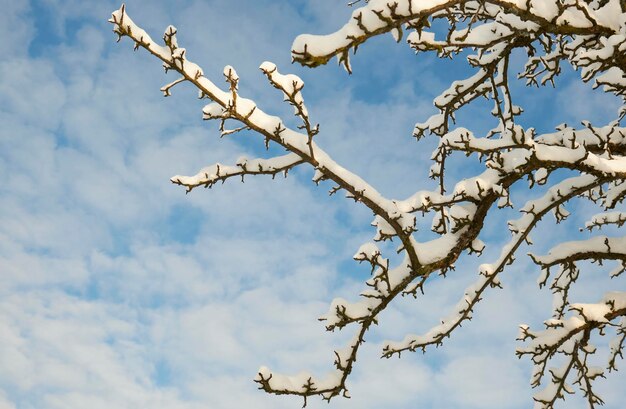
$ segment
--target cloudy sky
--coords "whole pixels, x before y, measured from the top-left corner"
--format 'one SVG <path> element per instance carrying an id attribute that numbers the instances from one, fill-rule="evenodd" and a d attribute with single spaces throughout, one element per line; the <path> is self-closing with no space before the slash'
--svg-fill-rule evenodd
<path id="1" fill-rule="evenodd" d="M 168 180 L 174 174 L 193 174 L 204 165 L 263 155 L 262 142 L 251 133 L 219 140 L 216 123 L 201 122 L 201 105 L 192 89 L 181 86 L 166 100 L 158 89 L 172 79 L 146 51 L 133 52 L 128 40 L 117 44 L 107 20 L 119 4 L 106 0 L 0 0 L 0 315 L 0 409 L 199 408 L 297 408 L 300 399 L 264 395 L 252 381 L 259 366 L 266 365 L 285 374 L 307 369 L 320 375 L 331 369 L 333 352 L 351 333 L 327 334 L 317 319 L 337 295 L 354 300 L 370 271 L 351 262 L 351 254 L 373 235 L 370 213 L 340 196 L 327 197 L 328 186 L 314 187 L 309 169 L 298 170 L 286 179 L 253 178 L 187 194 Z M 281 71 L 299 74 L 306 82 L 304 93 L 312 118 L 322 124 L 318 142 L 340 163 L 361 175 L 389 197 L 404 198 L 417 189 L 433 187 L 426 177 L 433 140 L 416 143 L 410 136 L 414 124 L 434 112 L 430 101 L 452 80 L 468 73 L 459 61 L 443 63 L 414 53 L 389 37 L 372 40 L 355 56 L 352 77 L 335 64 L 312 70 L 289 64 L 292 38 L 301 33 L 327 33 L 342 26 L 352 10 L 337 0 L 257 0 L 149 1 L 127 1 L 127 12 L 156 39 L 169 23 L 179 27 L 179 42 L 210 78 L 220 82 L 223 65 L 232 64 L 241 76 L 240 90 L 268 112 L 289 117 L 292 111 L 257 69 L 262 60 L 274 61 Z M 350 384 L 352 398 L 332 401 L 334 408 L 525 408 L 531 406 L 530 364 L 514 357 L 518 323 L 538 324 L 550 315 L 551 295 L 536 288 L 537 270 L 524 257 L 503 276 L 504 289 L 490 292 L 471 323 L 463 327 L 443 348 L 392 360 L 379 360 L 381 341 L 424 331 L 444 317 L 477 275 L 473 258 L 462 261 L 449 279 L 434 281 L 424 298 L 399 300 L 383 317 L 362 351 Z M 601 122 L 611 119 L 618 102 L 583 85 L 570 72 L 555 89 L 528 91 L 516 86 L 527 123 L 541 130 L 586 119 Z M 580 280 L 576 301 L 596 302 L 607 288 L 623 288 L 624 280 L 609 282 L 604 272 L 592 270 Z M 497 257 L 499 242 L 506 238 L 505 214 L 498 214 L 486 227 L 484 240 L 490 245 L 480 262 Z M 619 408 L 626 399 L 623 377 L 612 376 L 598 384 L 608 408 Z M 460 114 L 465 126 L 478 130 L 489 127 L 482 105 Z M 537 242 L 544 248 L 565 231 L 545 223 Z M 579 225 L 592 210 L 581 206 L 573 221 Z M 452 171 L 460 175 L 478 169 L 467 162 Z M 567 408 L 584 408 L 581 399 L 569 399 Z M 329 407 L 313 398 L 310 408 Z"/>

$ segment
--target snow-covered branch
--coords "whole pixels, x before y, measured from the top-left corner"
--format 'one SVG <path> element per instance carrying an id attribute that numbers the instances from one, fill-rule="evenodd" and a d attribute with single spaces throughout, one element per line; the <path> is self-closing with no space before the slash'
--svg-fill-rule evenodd
<path id="1" fill-rule="evenodd" d="M 245 175 L 270 175 L 274 177 L 278 174 L 282 173 L 286 176 L 288 171 L 292 168 L 304 162 L 300 156 L 293 153 L 269 159 L 256 159 L 250 160 L 244 157 L 240 158 L 237 162 L 235 166 L 230 166 L 217 164 L 201 169 L 195 176 L 182 176 L 178 175 L 171 178 L 173 183 L 187 187 L 187 191 L 191 191 L 195 187 L 202 186 L 210 188 L 218 182 L 224 182 L 230 178 L 240 176 L 243 182 Z"/>
<path id="2" fill-rule="evenodd" d="M 531 331 L 527 325 L 521 325 L 519 339 L 529 343 L 526 347 L 518 349 L 517 354 L 521 356 L 529 355 L 534 363 L 532 386 L 540 386 L 547 370 L 550 374 L 549 384 L 533 397 L 542 409 L 552 408 L 558 398 L 563 399 L 565 393 L 572 394 L 573 390 L 567 379 L 575 371 L 574 384 L 578 384 L 587 399 L 590 409 L 604 402 L 592 391 L 592 382 L 598 377 L 605 377 L 603 368 L 589 366 L 588 357 L 596 352 L 597 348 L 590 342 L 592 331 L 604 336 L 603 329 L 607 326 L 618 326 L 618 336 L 613 344 L 613 351 L 608 365 L 609 369 L 615 369 L 615 355 L 621 352 L 623 345 L 623 324 L 626 313 L 626 292 L 609 292 L 599 304 L 572 304 L 569 309 L 572 314 L 569 318 L 557 318 L 546 321 L 544 331 Z M 557 355 L 565 356 L 565 363 L 558 368 L 548 368 L 548 364 Z M 612 322 L 620 320 L 618 324 Z"/>
<path id="3" fill-rule="evenodd" d="M 465 290 L 464 296 L 456 305 L 453 313 L 423 335 L 410 335 L 400 342 L 387 342 L 383 348 L 383 356 L 389 357 L 407 350 L 411 351 L 424 350 L 430 345 L 441 345 L 462 322 L 471 319 L 473 310 L 476 305 L 482 298 L 484 291 L 490 287 L 497 287 L 501 284 L 497 276 L 504 270 L 505 266 L 513 262 L 515 253 L 519 246 L 525 242 L 530 242 L 529 234 L 538 222 L 553 209 L 595 187 L 599 186 L 603 182 L 589 176 L 580 176 L 563 181 L 551 189 L 544 197 L 528 203 L 520 210 L 525 213 L 519 220 L 509 222 L 509 228 L 513 235 L 511 241 L 503 247 L 500 257 L 494 263 L 480 265 L 480 279 Z"/>
<path id="4" fill-rule="evenodd" d="M 549 254 L 544 256 L 532 256 L 534 262 L 544 268 L 548 268 L 555 265 L 571 263 L 576 261 L 592 259 L 593 260 L 621 260 L 626 261 L 626 237 L 612 238 L 604 236 L 598 236 L 586 240 L 567 242 L 561 243 L 551 249 Z"/>
<path id="5" fill-rule="evenodd" d="M 288 128 L 280 118 L 266 114 L 251 100 L 240 96 L 238 89 L 239 78 L 232 66 L 225 67 L 223 74 L 229 86 L 227 90 L 221 89 L 206 77 L 202 69 L 188 59 L 186 49 L 178 46 L 177 29 L 170 25 L 166 30 L 163 38 L 165 46 L 159 45 L 141 28 L 135 24 L 127 13 L 124 4 L 120 9 L 115 11 L 109 21 L 114 25 L 114 31 L 120 38 L 126 36 L 135 41 L 135 48 L 144 48 L 162 61 L 165 69 L 177 71 L 186 80 L 197 88 L 201 97 L 205 97 L 213 101 L 202 110 L 205 119 L 235 120 L 243 124 L 244 128 L 257 132 L 267 141 L 274 142 L 300 158 L 299 163 L 309 163 L 324 179 L 332 180 L 351 197 L 364 204 L 384 220 L 393 230 L 394 236 L 398 236 L 411 256 L 412 265 L 418 266 L 419 262 L 412 247 L 407 231 L 411 231 L 411 226 L 404 223 L 415 219 L 410 216 L 406 217 L 398 210 L 393 201 L 383 197 L 378 191 L 361 178 L 338 164 L 312 140 L 319 128 L 310 126 L 306 108 L 300 92 L 304 83 L 296 76 L 279 74 L 273 64 L 265 61 L 260 68 L 268 77 L 274 87 L 281 89 L 290 103 L 295 106 L 296 114 L 305 121 L 304 133 Z M 195 185 L 203 185 L 219 179 L 215 165 L 215 172 L 206 172 L 205 181 Z M 182 177 L 173 177 L 173 182 L 187 185 Z M 180 79 L 164 87 L 168 95 L 172 85 L 182 82 Z M 271 163 L 265 162 L 269 169 L 284 168 Z M 196 176 L 193 183 L 202 178 Z"/>
<path id="6" fill-rule="evenodd" d="M 599 127 L 583 120 L 578 128 L 562 124 L 554 132 L 538 134 L 534 127 L 523 127 L 517 118 L 524 113 L 510 89 L 518 56 L 526 56 L 516 77 L 530 85 L 554 84 L 564 63 L 579 69 L 582 81 L 595 81 L 593 85 L 624 99 L 626 95 L 626 2 L 615 0 L 500 0 L 469 1 L 453 0 L 373 0 L 361 2 L 344 27 L 329 35 L 301 35 L 293 42 L 292 55 L 296 62 L 315 67 L 335 56 L 351 72 L 349 53 L 374 36 L 391 32 L 399 42 L 405 33 L 408 44 L 418 53 L 434 51 L 441 58 L 453 58 L 463 51 L 474 74 L 453 82 L 432 101 L 439 112 L 415 126 L 413 134 L 418 140 L 432 134 L 440 140 L 431 157 L 433 161 L 429 176 L 438 182 L 436 190 L 421 190 L 404 199 L 386 198 L 359 176 L 338 165 L 315 141 L 320 128 L 313 122 L 303 95 L 304 82 L 297 75 L 281 73 L 274 63 L 264 62 L 259 67 L 271 86 L 280 91 L 285 102 L 292 106 L 300 125 L 291 130 L 281 118 L 266 114 L 256 103 L 240 94 L 239 77 L 231 65 L 222 70 L 227 87 L 216 86 L 178 43 L 176 27 L 168 26 L 161 46 L 131 20 L 123 6 L 112 14 L 111 22 L 120 37 L 127 37 L 162 61 L 164 68 L 179 73 L 179 78 L 160 88 L 167 97 L 178 84 L 189 81 L 209 103 L 202 109 L 204 120 L 219 120 L 222 137 L 244 130 L 257 134 L 268 146 L 273 143 L 287 150 L 287 155 L 264 159 L 240 159 L 233 165 L 215 164 L 200 170 L 195 176 L 174 176 L 171 181 L 187 188 L 208 187 L 233 177 L 285 174 L 298 165 L 310 166 L 315 184 L 325 180 L 335 184 L 330 193 L 341 191 L 373 212 L 374 237 L 359 248 L 353 258 L 372 267 L 358 302 L 335 298 L 321 319 L 329 331 L 354 328 L 354 335 L 348 344 L 334 353 L 334 371 L 321 379 L 307 373 L 287 377 L 262 366 L 255 380 L 265 392 L 308 397 L 318 395 L 327 400 L 340 395 L 348 397 L 348 379 L 369 329 L 380 320 L 380 315 L 398 296 L 411 295 L 418 301 L 431 277 L 453 272 L 461 255 L 480 256 L 485 248 L 483 228 L 497 208 L 514 207 L 511 197 L 524 188 L 519 182 L 528 178 L 528 191 L 546 186 L 542 195 L 518 208 L 523 215 L 507 224 L 512 239 L 500 246 L 500 257 L 479 267 L 478 280 L 466 289 L 449 317 L 422 335 L 409 335 L 401 342 L 386 342 L 382 351 L 384 358 L 441 344 L 469 319 L 488 288 L 500 286 L 503 275 L 523 245 L 532 245 L 531 233 L 548 212 L 554 214 L 556 223 L 566 222 L 575 200 L 584 200 L 598 208 L 596 214 L 573 234 L 584 234 L 603 227 L 621 228 L 626 222 L 626 214 L 620 207 L 626 195 L 626 129 L 622 125 L 626 110 L 622 105 L 614 120 Z M 603 401 L 593 390 L 593 381 L 604 372 L 589 365 L 587 360 L 595 351 L 590 338 L 608 327 L 616 328 L 616 339 L 611 343 L 608 369 L 614 370 L 626 343 L 626 299 L 623 292 L 610 292 L 599 305 L 569 304 L 569 293 L 581 273 L 580 260 L 620 262 L 610 275 L 617 278 L 626 268 L 626 240 L 622 237 L 586 237 L 554 245 L 547 255 L 530 257 L 542 269 L 538 284 L 547 285 L 551 268 L 559 266 L 550 286 L 558 301 L 544 332 L 534 332 L 522 325 L 522 338 L 532 342 L 517 354 L 530 357 L 535 365 L 531 385 L 549 384 L 534 397 L 540 408 L 552 408 L 556 400 L 573 391 L 571 381 L 580 388 L 591 408 Z M 494 126 L 482 136 L 475 136 L 470 130 L 456 124 L 456 113 L 481 97 L 490 101 Z M 485 169 L 451 182 L 448 167 L 459 167 L 457 151 L 481 162 Z M 397 259 L 383 252 L 375 242 L 399 238 Z M 435 238 L 417 231 L 417 217 L 431 217 Z M 562 367 L 548 369 L 548 362 L 557 354 L 565 356 Z"/>
<path id="7" fill-rule="evenodd" d="M 414 33 L 409 42 L 423 46 L 425 50 L 436 50 L 446 55 L 457 53 L 461 47 L 493 46 L 494 39 L 499 37 L 508 42 L 510 38 L 503 33 L 514 29 L 521 41 L 541 34 L 562 35 L 598 35 L 609 36 L 619 31 L 619 20 L 615 17 L 623 12 L 618 1 L 605 2 L 604 6 L 593 9 L 582 1 L 556 2 L 501 0 L 472 1 L 458 0 L 407 0 L 390 2 L 386 0 L 371 0 L 364 6 L 355 10 L 350 19 L 341 29 L 331 34 L 321 36 L 306 34 L 297 37 L 292 46 L 292 54 L 295 61 L 310 66 L 325 64 L 335 56 L 350 70 L 349 53 L 373 36 L 390 33 L 399 40 L 406 29 Z M 435 33 L 426 31 L 430 26 L 430 19 L 448 19 L 451 29 L 445 41 L 435 42 Z M 456 24 L 467 20 L 472 24 L 462 33 L 456 32 Z M 494 22 L 479 34 L 481 23 L 490 20 Z M 476 31 L 476 39 L 466 37 Z M 493 25 L 502 29 L 494 30 Z"/>

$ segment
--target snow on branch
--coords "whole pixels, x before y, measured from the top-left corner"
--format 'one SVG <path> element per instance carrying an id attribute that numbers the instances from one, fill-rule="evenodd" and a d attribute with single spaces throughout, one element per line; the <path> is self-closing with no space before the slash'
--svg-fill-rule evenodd
<path id="1" fill-rule="evenodd" d="M 175 176 L 170 179 L 173 183 L 187 187 L 188 192 L 194 188 L 199 186 L 203 186 L 209 188 L 218 182 L 224 182 L 228 179 L 233 177 L 240 176 L 243 183 L 245 175 L 271 175 L 273 179 L 277 174 L 282 173 L 286 176 L 288 171 L 292 168 L 304 162 L 300 156 L 293 153 L 269 159 L 257 159 L 249 160 L 243 156 L 237 161 L 236 166 L 229 166 L 217 164 L 201 169 L 195 176 Z"/>
<path id="2" fill-rule="evenodd" d="M 383 348 L 383 356 L 389 357 L 407 350 L 411 351 L 424 350 L 430 345 L 441 345 L 446 338 L 466 320 L 471 320 L 473 309 L 481 299 L 485 290 L 491 287 L 500 287 L 498 276 L 506 266 L 514 261 L 514 255 L 519 246 L 525 242 L 530 242 L 529 234 L 537 223 L 550 211 L 571 199 L 603 183 L 587 175 L 569 179 L 560 183 L 542 198 L 528 203 L 520 210 L 525 213 L 519 220 L 509 222 L 509 228 L 513 235 L 511 241 L 503 247 L 499 259 L 493 263 L 481 265 L 479 271 L 480 279 L 466 289 L 463 297 L 456 305 L 453 313 L 423 335 L 410 335 L 400 342 L 387 342 Z M 559 192 L 556 198 L 555 192 Z"/>
<path id="3" fill-rule="evenodd" d="M 592 389 L 593 381 L 599 377 L 604 377 L 604 368 L 589 366 L 589 357 L 596 353 L 597 349 L 591 342 L 591 336 L 594 331 L 601 336 L 605 334 L 603 329 L 608 326 L 617 326 L 618 334 L 611 346 L 612 350 L 608 365 L 609 370 L 615 370 L 615 356 L 622 353 L 624 338 L 624 318 L 626 314 L 626 292 L 608 292 L 599 304 L 572 304 L 569 309 L 572 315 L 568 318 L 556 318 L 545 321 L 546 330 L 540 331 L 531 331 L 527 325 L 521 325 L 519 339 L 529 344 L 517 350 L 518 356 L 530 356 L 534 364 L 532 383 L 534 387 L 540 386 L 545 376 L 549 373 L 548 385 L 542 390 L 534 395 L 534 399 L 542 409 L 552 408 L 557 399 L 563 399 L 565 394 L 573 394 L 573 387 L 567 380 L 573 378 L 573 383 L 581 389 L 591 408 L 604 404 L 602 400 Z M 565 362 L 558 368 L 547 367 L 556 355 L 565 356 Z"/>
<path id="4" fill-rule="evenodd" d="M 603 259 L 616 260 L 622 260 L 626 261 L 626 237 L 612 238 L 604 236 L 598 236 L 586 240 L 561 243 L 551 249 L 548 255 L 542 256 L 537 256 L 531 255 L 534 262 L 543 268 L 547 268 L 559 264 L 565 264 L 577 261 L 590 259 L 599 260 Z"/>
<path id="5" fill-rule="evenodd" d="M 593 382 L 605 372 L 589 365 L 587 359 L 597 350 L 591 343 L 592 335 L 603 335 L 606 328 L 615 329 L 607 369 L 615 370 L 626 341 L 626 299 L 622 291 L 609 292 L 599 304 L 570 304 L 569 294 L 582 272 L 581 261 L 619 263 L 609 274 L 617 278 L 626 268 L 626 238 L 584 235 L 608 225 L 620 229 L 626 221 L 622 203 L 626 195 L 626 132 L 622 124 L 626 111 L 623 104 L 614 120 L 600 127 L 582 119 L 580 126 L 559 125 L 554 132 L 538 134 L 533 127 L 523 127 L 517 118 L 523 113 L 509 87 L 516 77 L 530 85 L 554 85 L 564 63 L 579 70 L 582 81 L 594 81 L 593 85 L 622 99 L 626 97 L 626 2 L 615 0 L 496 0 L 474 1 L 450 0 L 372 0 L 359 3 L 347 24 L 329 35 L 300 35 L 292 45 L 293 60 L 307 66 L 319 66 L 335 56 L 351 72 L 350 54 L 371 37 L 390 32 L 399 42 L 403 37 L 417 53 L 434 52 L 440 57 L 454 59 L 463 51 L 473 74 L 453 82 L 432 101 L 439 112 L 414 126 L 413 135 L 418 140 L 431 134 L 438 139 L 429 176 L 437 182 L 436 190 L 420 190 L 403 199 L 384 198 L 374 187 L 333 160 L 314 140 L 321 127 L 313 122 L 303 94 L 304 82 L 297 75 L 281 73 L 272 62 L 263 62 L 259 69 L 293 109 L 300 126 L 291 130 L 281 118 L 266 114 L 257 103 L 240 94 L 239 77 L 233 67 L 227 65 L 222 72 L 226 87 L 215 85 L 179 44 L 176 27 L 166 27 L 161 46 L 131 20 L 123 6 L 112 14 L 113 31 L 158 58 L 166 70 L 178 73 L 178 78 L 160 89 L 168 97 L 179 83 L 190 82 L 209 103 L 202 109 L 203 119 L 219 121 L 221 137 L 245 130 L 285 149 L 287 154 L 272 158 L 240 159 L 233 165 L 213 164 L 190 176 L 175 176 L 170 180 L 191 190 L 198 186 L 210 187 L 233 177 L 287 174 L 294 166 L 310 166 L 315 184 L 325 180 L 335 184 L 329 194 L 341 191 L 373 212 L 373 238 L 356 250 L 353 259 L 372 268 L 357 301 L 335 298 L 321 320 L 329 331 L 353 329 L 354 335 L 345 346 L 334 351 L 334 370 L 322 378 L 305 372 L 294 376 L 282 375 L 262 366 L 255 379 L 261 389 L 277 395 L 290 394 L 304 397 L 319 396 L 329 401 L 336 396 L 349 397 L 348 380 L 370 327 L 378 323 L 381 313 L 400 296 L 411 295 L 419 302 L 432 277 L 465 273 L 455 265 L 462 255 L 480 256 L 487 245 L 500 246 L 498 258 L 479 267 L 477 280 L 465 290 L 447 318 L 422 335 L 408 335 L 400 342 L 385 341 L 382 350 L 383 358 L 440 345 L 470 318 L 489 289 L 501 287 L 507 267 L 514 262 L 521 247 L 534 244 L 530 235 L 547 214 L 553 214 L 555 223 L 567 223 L 571 211 L 577 211 L 575 201 L 585 201 L 598 211 L 573 233 L 583 235 L 579 240 L 555 244 L 546 256 L 529 255 L 541 270 L 537 283 L 544 287 L 552 275 L 550 287 L 557 300 L 544 332 L 535 332 L 522 325 L 521 338 L 531 343 L 517 354 L 530 357 L 534 365 L 532 386 L 548 385 L 533 398 L 541 408 L 550 408 L 577 385 L 592 408 L 603 402 L 593 389 Z M 505 224 L 512 238 L 504 244 L 485 242 L 484 227 L 498 208 L 514 207 L 511 197 L 524 189 L 523 180 L 527 180 L 528 192 L 545 185 L 542 194 L 519 207 L 520 217 Z M 456 112 L 484 97 L 492 104 L 493 127 L 481 136 L 456 123 Z M 449 182 L 450 166 L 465 167 L 457 152 L 480 162 L 485 169 Z M 375 242 L 397 239 L 397 258 L 385 253 Z M 417 217 L 430 218 L 433 237 L 417 230 Z M 548 364 L 556 355 L 565 356 L 561 367 L 551 369 Z M 517 75 L 511 67 L 526 55 Z M 446 28 L 431 29 L 434 22 Z"/>
<path id="6" fill-rule="evenodd" d="M 444 51 L 447 46 L 453 49 L 445 51 L 448 55 L 459 51 L 458 48 L 491 45 L 490 39 L 492 30 L 484 30 L 485 38 L 455 44 L 463 36 L 456 33 L 456 23 L 461 19 L 471 19 L 472 26 L 479 22 L 491 20 L 502 26 L 502 33 L 496 31 L 497 35 L 509 40 L 504 33 L 509 30 L 513 30 L 521 37 L 530 37 L 545 33 L 557 35 L 576 35 L 599 34 L 607 36 L 615 33 L 619 27 L 619 20 L 615 17 L 622 12 L 618 1 L 605 2 L 604 6 L 593 9 L 587 6 L 581 1 L 562 2 L 552 1 L 541 1 L 491 0 L 481 1 L 449 0 L 408 0 L 389 2 L 385 0 L 372 0 L 352 13 L 351 19 L 340 30 L 328 35 L 316 35 L 304 34 L 297 37 L 292 46 L 292 53 L 294 60 L 304 65 L 315 66 L 327 63 L 334 55 L 349 70 L 349 53 L 357 48 L 371 37 L 386 33 L 394 33 L 395 38 L 400 39 L 404 30 L 410 30 L 430 41 L 431 47 L 425 48 Z M 449 20 L 451 29 L 447 36 L 450 40 L 443 43 L 434 43 L 434 33 L 420 34 L 430 26 L 429 18 L 439 18 Z M 468 35 L 473 26 L 467 29 Z"/>
<path id="7" fill-rule="evenodd" d="M 333 181 L 351 197 L 363 203 L 390 225 L 408 248 L 410 243 L 405 232 L 407 226 L 402 225 L 397 221 L 405 218 L 392 201 L 383 197 L 379 192 L 361 178 L 338 164 L 311 140 L 318 131 L 317 127 L 304 126 L 305 133 L 288 128 L 280 118 L 266 114 L 251 100 L 240 96 L 238 89 L 239 78 L 233 67 L 227 66 L 224 70 L 224 76 L 229 86 L 227 90 L 221 89 L 206 77 L 202 69 L 188 59 L 186 50 L 178 46 L 177 31 L 172 25 L 167 28 L 164 35 L 165 46 L 158 45 L 147 33 L 133 22 L 123 6 L 112 14 L 110 21 L 119 37 L 127 36 L 135 42 L 135 48 L 144 48 L 162 61 L 166 70 L 174 70 L 199 90 L 200 95 L 213 101 L 202 110 L 205 119 L 235 120 L 241 123 L 245 129 L 249 129 L 258 133 L 267 141 L 277 143 L 293 154 L 299 156 L 301 163 L 308 163 L 325 178 Z M 308 123 L 308 114 L 300 92 L 303 84 L 297 77 L 280 75 L 273 64 L 266 62 L 260 67 L 274 86 L 282 90 L 296 110 L 296 114 Z M 196 184 L 205 184 L 217 179 L 211 175 L 217 176 L 217 166 L 214 172 L 206 172 L 205 181 Z M 181 177 L 173 177 L 173 181 L 188 186 Z M 270 168 L 277 168 L 272 163 L 262 162 Z M 164 89 L 170 90 L 173 85 L 169 84 Z M 295 166 L 295 161 L 288 166 Z M 180 79 L 174 83 L 181 83 Z"/>

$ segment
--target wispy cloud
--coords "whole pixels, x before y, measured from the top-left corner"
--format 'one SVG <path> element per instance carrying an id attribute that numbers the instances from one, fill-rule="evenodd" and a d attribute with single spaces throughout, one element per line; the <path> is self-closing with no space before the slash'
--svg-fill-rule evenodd
<path id="1" fill-rule="evenodd" d="M 311 184 L 309 170 L 296 171 L 290 178 L 237 180 L 188 195 L 167 180 L 174 174 L 192 174 L 205 165 L 264 154 L 261 143 L 249 141 L 254 135 L 218 140 L 215 124 L 200 123 L 200 106 L 192 90 L 181 88 L 165 101 L 157 88 L 172 78 L 164 76 L 158 63 L 126 42 L 116 45 L 105 18 L 118 5 L 112 2 L 2 2 L 0 84 L 0 408 L 234 408 L 294 408 L 302 403 L 297 399 L 264 396 L 251 381 L 258 366 L 265 363 L 287 373 L 307 369 L 322 373 L 331 369 L 333 349 L 352 334 L 325 334 L 317 318 L 336 294 L 354 299 L 369 273 L 348 260 L 369 231 L 370 213 Z M 425 179 L 432 142 L 416 142 L 409 137 L 413 123 L 428 116 L 431 96 L 419 91 L 428 84 L 401 65 L 414 56 L 394 50 L 398 67 L 384 92 L 375 93 L 376 84 L 368 84 L 369 73 L 384 78 L 386 62 L 365 53 L 363 59 L 373 66 L 349 78 L 340 68 L 328 67 L 313 71 L 289 65 L 289 46 L 296 33 L 329 31 L 342 23 L 351 10 L 335 17 L 329 11 L 343 8 L 334 1 L 315 2 L 292 1 L 184 2 L 127 2 L 130 10 L 158 38 L 167 23 L 178 24 L 192 59 L 202 63 L 208 76 L 219 82 L 223 64 L 232 64 L 240 71 L 242 92 L 281 114 L 290 115 L 291 107 L 277 107 L 282 97 L 266 84 L 256 67 L 269 58 L 306 79 L 305 93 L 312 116 L 321 122 L 320 143 L 342 163 L 364 175 L 386 194 L 400 198 L 429 183 Z M 536 300 L 546 300 L 521 268 L 510 273 L 512 285 L 485 301 L 475 320 L 443 349 L 393 360 L 379 360 L 380 340 L 419 331 L 446 315 L 466 285 L 475 278 L 475 262 L 469 261 L 447 280 L 433 280 L 423 302 L 405 299 L 388 311 L 361 355 L 351 383 L 352 399 L 333 402 L 338 408 L 491 407 L 519 408 L 529 403 L 528 366 L 515 360 L 511 335 L 516 324 L 502 321 L 547 313 Z M 622 392 L 611 379 L 603 385 L 618 408 Z M 445 83 L 436 74 L 431 83 Z M 388 45 L 374 44 L 376 52 Z M 326 403 L 311 401 L 314 408 Z"/>

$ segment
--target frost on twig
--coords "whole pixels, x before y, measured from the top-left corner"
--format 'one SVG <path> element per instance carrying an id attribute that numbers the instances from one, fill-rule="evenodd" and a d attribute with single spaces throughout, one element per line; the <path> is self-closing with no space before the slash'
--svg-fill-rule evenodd
<path id="1" fill-rule="evenodd" d="M 313 123 L 304 99 L 302 78 L 281 73 L 273 62 L 263 62 L 259 68 L 273 87 L 279 90 L 301 124 L 293 130 L 280 118 L 266 114 L 259 105 L 242 94 L 236 69 L 228 65 L 222 72 L 227 87 L 215 85 L 179 44 L 177 28 L 166 27 L 161 46 L 131 20 L 123 6 L 111 15 L 115 33 L 160 59 L 166 71 L 175 71 L 181 76 L 161 89 L 166 96 L 180 82 L 190 82 L 209 103 L 202 109 L 203 119 L 219 121 L 221 137 L 245 130 L 286 150 L 287 154 L 272 158 L 240 159 L 233 165 L 213 164 L 190 176 L 173 176 L 172 181 L 191 190 L 199 186 L 209 187 L 233 177 L 285 174 L 296 166 L 310 166 L 315 184 L 325 180 L 334 184 L 331 194 L 341 191 L 349 198 L 367 207 L 374 214 L 372 239 L 357 249 L 353 259 L 372 268 L 356 303 L 337 297 L 320 319 L 329 331 L 353 328 L 354 334 L 349 343 L 334 352 L 334 371 L 322 378 L 306 373 L 287 377 L 262 366 L 254 380 L 268 393 L 297 395 L 302 397 L 319 396 L 329 401 L 336 396 L 349 397 L 348 381 L 367 333 L 397 296 L 410 295 L 419 301 L 433 275 L 468 274 L 466 266 L 455 264 L 461 255 L 480 256 L 486 247 L 482 228 L 497 208 L 516 208 L 511 198 L 513 190 L 543 191 L 518 208 L 519 217 L 506 223 L 512 238 L 499 247 L 499 256 L 479 266 L 474 283 L 467 288 L 445 319 L 422 335 L 409 335 L 399 342 L 385 341 L 381 355 L 387 357 L 440 345 L 469 319 L 490 288 L 500 288 L 506 268 L 516 260 L 520 247 L 533 245 L 531 234 L 539 222 L 571 223 L 570 211 L 582 200 L 598 209 L 586 224 L 577 226 L 580 238 L 555 245 L 546 255 L 529 255 L 541 270 L 538 285 L 550 287 L 557 301 L 544 331 L 534 331 L 522 325 L 520 339 L 527 341 L 517 355 L 530 357 L 534 365 L 532 385 L 545 387 L 533 397 L 540 408 L 552 408 L 557 400 L 579 388 L 592 408 L 603 402 L 593 389 L 594 380 L 606 374 L 587 360 L 596 352 L 591 336 L 604 335 L 609 327 L 615 331 L 606 368 L 614 371 L 625 346 L 626 299 L 623 292 L 611 291 L 597 305 L 570 303 L 570 293 L 580 275 L 586 274 L 582 261 L 616 264 L 610 275 L 617 278 L 626 268 L 626 239 L 596 232 L 602 228 L 621 228 L 626 221 L 622 203 L 626 195 L 626 131 L 622 124 L 626 109 L 622 107 L 612 122 L 599 126 L 583 120 L 578 126 L 558 125 L 554 132 L 542 133 L 517 121 L 524 109 L 516 104 L 509 85 L 517 78 L 532 86 L 555 85 L 563 65 L 570 64 L 580 72 L 581 80 L 623 99 L 626 94 L 626 3 L 617 0 L 525 1 L 501 0 L 470 1 L 454 0 L 372 0 L 348 3 L 355 8 L 349 21 L 335 33 L 321 36 L 306 34 L 296 38 L 291 49 L 294 61 L 313 68 L 335 57 L 351 72 L 350 54 L 373 36 L 391 33 L 398 42 L 404 38 L 416 53 L 434 52 L 441 58 L 455 59 L 463 52 L 473 74 L 453 82 L 432 101 L 439 112 L 414 126 L 413 135 L 418 139 L 432 135 L 438 139 L 429 176 L 437 183 L 436 189 L 419 191 L 403 199 L 386 198 L 360 177 L 338 164 L 315 141 L 321 127 Z M 480 98 L 491 102 L 492 128 L 479 136 L 456 123 L 457 112 Z M 482 163 L 483 170 L 451 183 L 447 170 L 459 152 Z M 417 217 L 431 218 L 434 236 L 417 231 Z M 375 242 L 395 240 L 400 258 L 385 253 Z M 549 367 L 555 356 L 562 357 L 557 368 Z M 521 67 L 516 65 L 519 56 L 527 56 Z M 434 22 L 445 29 L 431 29 Z"/>

